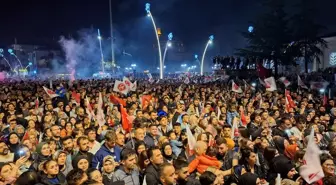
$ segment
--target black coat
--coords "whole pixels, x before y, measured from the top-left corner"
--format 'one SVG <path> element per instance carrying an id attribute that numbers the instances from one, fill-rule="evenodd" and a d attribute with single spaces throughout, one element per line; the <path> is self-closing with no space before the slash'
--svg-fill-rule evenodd
<path id="1" fill-rule="evenodd" d="M 259 127 L 254 124 L 252 122 L 247 125 L 247 129 L 249 133 L 252 137 L 253 140 L 260 136 L 263 129 L 261 128 L 263 127 Z"/>
<path id="2" fill-rule="evenodd" d="M 152 164 L 151 164 L 146 168 L 145 172 L 146 180 L 147 184 L 151 185 L 155 185 L 160 184 L 160 178 L 159 167 L 155 166 Z"/>
<path id="3" fill-rule="evenodd" d="M 60 182 L 56 185 L 66 185 L 67 184 L 66 179 L 66 177 L 62 174 L 64 173 L 59 173 L 56 177 L 59 181 Z M 41 182 L 47 185 L 54 185 L 56 184 L 52 184 L 47 177 L 47 175 L 43 173 L 41 176 Z"/>

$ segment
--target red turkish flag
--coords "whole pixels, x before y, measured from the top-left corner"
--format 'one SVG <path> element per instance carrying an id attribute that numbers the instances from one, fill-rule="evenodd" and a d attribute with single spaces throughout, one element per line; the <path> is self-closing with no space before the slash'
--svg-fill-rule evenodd
<path id="1" fill-rule="evenodd" d="M 122 99 L 113 95 L 110 95 L 110 102 L 114 104 L 120 104 L 124 106 L 125 108 L 126 106 L 126 102 Z"/>
<path id="2" fill-rule="evenodd" d="M 132 128 L 132 124 L 128 118 L 129 117 L 126 110 L 121 103 L 121 113 L 122 123 L 122 127 L 125 131 L 129 133 L 130 132 Z"/>

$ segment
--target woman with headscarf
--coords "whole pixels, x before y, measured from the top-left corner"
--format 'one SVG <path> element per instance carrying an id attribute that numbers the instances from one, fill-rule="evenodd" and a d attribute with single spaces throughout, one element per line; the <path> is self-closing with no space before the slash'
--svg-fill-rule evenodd
<path id="1" fill-rule="evenodd" d="M 248 172 L 244 174 L 239 177 L 239 180 L 238 185 L 255 185 L 260 184 L 260 180 L 257 175 L 249 172 Z"/>
<path id="2" fill-rule="evenodd" d="M 85 173 L 89 168 L 89 161 L 87 157 L 88 156 L 80 155 L 78 156 L 76 156 L 72 161 L 73 170 L 74 169 L 80 169 L 84 171 Z"/>
<path id="3" fill-rule="evenodd" d="M 297 173 L 297 172 L 294 167 L 294 166 L 291 161 L 286 158 L 276 158 L 274 159 L 274 163 L 275 171 L 276 173 L 281 175 L 281 184 L 288 184 L 295 185 L 299 185 L 299 184 L 297 181 L 296 183 L 294 177 Z M 272 179 L 275 180 L 275 179 L 276 178 Z"/>
<path id="4" fill-rule="evenodd" d="M 273 136 L 273 141 L 277 150 L 278 150 L 279 154 L 284 154 L 286 146 L 290 145 L 289 144 L 288 141 L 284 138 L 279 136 L 275 136 L 274 138 Z"/>
<path id="5" fill-rule="evenodd" d="M 284 154 L 288 159 L 293 161 L 296 153 L 299 149 L 298 150 L 298 146 L 297 144 L 293 144 L 291 145 L 287 145 L 289 146 L 285 147 L 285 151 Z"/>
<path id="6" fill-rule="evenodd" d="M 59 167 L 59 171 L 63 173 L 65 177 L 72 169 L 73 169 L 72 164 L 68 164 L 66 158 L 67 160 L 67 153 L 65 151 L 60 150 L 56 151 L 52 156 L 52 159 L 56 161 Z"/>
<path id="7" fill-rule="evenodd" d="M 176 157 L 173 153 L 171 145 L 168 143 L 164 143 L 162 146 L 162 154 L 164 158 L 167 162 L 172 164 L 174 159 L 176 159 Z"/>
<path id="8" fill-rule="evenodd" d="M 103 163 L 102 173 L 103 177 L 103 184 L 109 184 L 113 182 L 113 178 L 114 172 L 116 165 L 115 161 L 113 157 L 114 156 L 109 155 L 105 157 L 104 156 Z"/>
<path id="9" fill-rule="evenodd" d="M 19 147 L 20 141 L 18 134 L 17 134 L 13 132 L 14 133 L 10 133 L 8 137 L 8 147 L 11 152 L 15 154 L 19 151 Z"/>
<path id="10" fill-rule="evenodd" d="M 17 125 L 14 130 L 14 131 L 18 136 L 20 140 L 21 142 L 25 133 L 25 128 L 21 125 Z"/>
<path id="11" fill-rule="evenodd" d="M 49 146 L 47 142 L 40 142 L 36 147 L 36 152 L 34 158 L 34 163 L 33 165 L 35 170 L 39 170 L 39 166 L 41 163 L 41 162 L 49 160 L 51 157 L 51 151 Z"/>

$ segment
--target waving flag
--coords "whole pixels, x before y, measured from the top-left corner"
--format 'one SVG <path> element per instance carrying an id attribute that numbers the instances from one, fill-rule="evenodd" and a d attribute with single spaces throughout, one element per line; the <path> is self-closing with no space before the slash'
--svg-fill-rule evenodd
<path id="1" fill-rule="evenodd" d="M 303 158 L 303 164 L 300 168 L 300 174 L 303 179 L 309 184 L 310 184 L 319 180 L 323 178 L 324 174 L 321 166 L 320 159 L 319 154 L 320 156 L 320 150 L 316 144 L 315 142 L 314 135 L 314 129 L 312 129 L 310 134 L 309 137 L 306 152 Z"/>
<path id="2" fill-rule="evenodd" d="M 233 140 L 234 138 L 239 136 L 238 123 L 239 121 L 237 117 L 236 116 L 233 120 L 232 124 L 231 137 Z"/>
<path id="3" fill-rule="evenodd" d="M 129 117 L 126 110 L 122 104 L 121 103 L 120 110 L 121 108 L 122 127 L 125 131 L 129 133 L 131 131 L 132 127 L 131 120 L 130 122 Z"/>
<path id="4" fill-rule="evenodd" d="M 264 80 L 266 85 L 266 90 L 269 91 L 276 91 L 277 89 L 274 77 L 270 77 L 268 78 L 267 78 Z"/>
<path id="5" fill-rule="evenodd" d="M 127 77 L 123 77 L 123 83 L 127 85 L 126 86 L 129 90 L 132 85 L 132 83 Z"/>
<path id="6" fill-rule="evenodd" d="M 116 80 L 114 86 L 113 91 L 121 93 L 126 95 L 129 91 L 129 88 L 128 87 L 124 82 Z"/>
<path id="7" fill-rule="evenodd" d="M 141 98 L 141 103 L 142 109 L 144 109 L 149 106 L 150 102 L 152 98 L 152 96 L 150 95 L 142 95 Z"/>
<path id="8" fill-rule="evenodd" d="M 131 84 L 130 89 L 130 91 L 136 91 L 137 87 L 137 81 L 135 81 L 135 82 Z"/>
<path id="9" fill-rule="evenodd" d="M 326 89 L 329 84 L 330 83 L 325 81 L 323 82 L 310 82 L 310 88 L 313 89 Z"/>
<path id="10" fill-rule="evenodd" d="M 88 98 L 86 96 L 86 113 L 87 113 L 90 120 L 91 122 L 92 118 L 95 120 L 95 114 L 91 106 Z"/>
<path id="11" fill-rule="evenodd" d="M 97 119 L 99 126 L 103 126 L 105 123 L 105 115 L 103 109 L 103 102 L 101 93 L 99 93 L 98 107 L 97 110 Z"/>
<path id="12" fill-rule="evenodd" d="M 241 88 L 237 85 L 236 85 L 234 81 L 232 81 L 232 91 L 238 93 L 242 93 L 243 92 Z"/>
<path id="13" fill-rule="evenodd" d="M 186 132 L 188 143 L 189 149 L 188 153 L 189 151 L 189 155 L 192 155 L 194 152 L 195 147 L 196 143 L 196 140 L 191 131 L 188 124 L 186 126 Z"/>
<path id="14" fill-rule="evenodd" d="M 279 78 L 279 79 L 285 86 L 286 87 L 290 85 L 291 83 L 285 78 L 287 77 L 283 77 Z"/>
<path id="15" fill-rule="evenodd" d="M 80 104 L 80 93 L 76 93 L 74 90 L 72 93 L 72 96 L 76 102 L 76 103 Z"/>
<path id="16" fill-rule="evenodd" d="M 126 106 L 126 101 L 125 101 L 122 99 L 116 96 L 112 95 L 110 95 L 110 102 L 114 104 L 120 104 L 124 106 L 125 108 Z"/>
<path id="17" fill-rule="evenodd" d="M 50 89 L 49 89 L 44 86 L 43 87 L 43 88 L 45 91 L 49 96 L 51 98 L 59 97 L 58 93 L 57 95 L 56 93 L 57 92 L 55 92 Z"/>
<path id="18" fill-rule="evenodd" d="M 308 89 L 308 88 L 301 79 L 299 75 L 298 76 L 298 86 L 302 88 Z"/>
<path id="19" fill-rule="evenodd" d="M 261 79 L 259 77 L 259 83 L 265 87 L 266 87 L 266 83 Z"/>

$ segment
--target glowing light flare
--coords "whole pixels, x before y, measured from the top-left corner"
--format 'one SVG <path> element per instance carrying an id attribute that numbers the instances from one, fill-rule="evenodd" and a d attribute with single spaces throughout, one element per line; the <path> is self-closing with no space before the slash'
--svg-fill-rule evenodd
<path id="1" fill-rule="evenodd" d="M 325 92 L 325 88 L 324 90 L 323 88 L 319 90 L 320 93 L 324 93 Z"/>
<path id="2" fill-rule="evenodd" d="M 198 55 L 196 54 L 195 53 L 194 57 L 197 61 L 198 58 Z"/>
<path id="3" fill-rule="evenodd" d="M 252 33 L 254 29 L 254 27 L 253 26 L 249 26 L 248 29 L 249 32 Z"/>
<path id="4" fill-rule="evenodd" d="M 170 42 L 173 38 L 173 33 L 172 32 L 168 34 L 168 39 Z"/>
<path id="5" fill-rule="evenodd" d="M 206 45 L 202 56 L 201 64 L 200 68 L 202 68 L 200 70 L 202 76 L 203 74 L 203 69 L 204 63 L 204 59 L 207 49 L 211 43 L 212 43 L 214 39 L 214 35 L 210 35 L 209 38 L 209 39 Z"/>
<path id="6" fill-rule="evenodd" d="M 32 62 L 28 62 L 30 63 L 27 65 L 31 66 L 32 64 Z"/>
<path id="7" fill-rule="evenodd" d="M 170 43 L 169 41 L 167 44 L 168 47 L 171 47 L 172 45 L 171 41 Z"/>
<path id="8" fill-rule="evenodd" d="M 250 84 L 254 87 L 256 87 L 256 83 L 254 83 Z"/>

